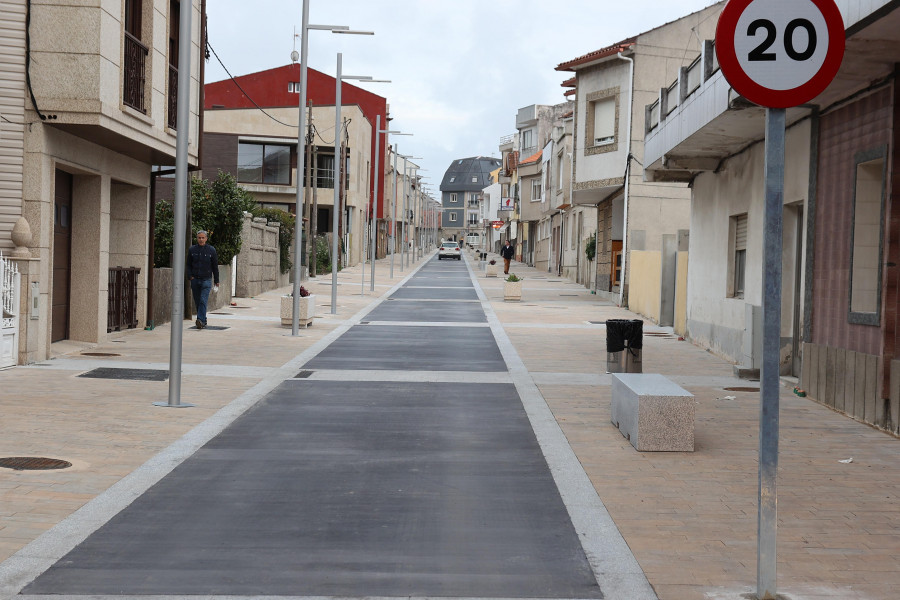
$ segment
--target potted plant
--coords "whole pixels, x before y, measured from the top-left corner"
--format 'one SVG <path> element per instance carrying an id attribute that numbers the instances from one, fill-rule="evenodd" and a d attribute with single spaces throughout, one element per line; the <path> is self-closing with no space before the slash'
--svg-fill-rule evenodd
<path id="1" fill-rule="evenodd" d="M 305 287 L 300 286 L 299 293 L 300 298 L 298 316 L 299 324 L 305 327 L 311 325 L 315 316 L 315 300 L 316 296 L 311 294 Z M 281 322 L 282 326 L 293 326 L 293 293 L 281 295 Z"/>
<path id="2" fill-rule="evenodd" d="M 504 301 L 521 301 L 522 295 L 523 278 L 517 276 L 511 273 L 507 278 L 504 284 Z"/>
<path id="3" fill-rule="evenodd" d="M 485 277 L 497 277 L 498 273 L 498 267 L 496 259 L 491 259 L 486 266 L 485 273 Z"/>

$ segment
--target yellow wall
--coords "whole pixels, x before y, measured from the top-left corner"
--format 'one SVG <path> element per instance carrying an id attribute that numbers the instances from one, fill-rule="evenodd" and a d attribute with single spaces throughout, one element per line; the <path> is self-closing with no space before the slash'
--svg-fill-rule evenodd
<path id="1" fill-rule="evenodd" d="M 674 332 L 680 335 L 685 335 L 686 331 L 687 297 L 688 269 L 688 251 L 677 252 L 676 283 L 675 299 Z"/>
<path id="2" fill-rule="evenodd" d="M 629 277 L 630 281 L 628 297 L 628 308 L 633 311 L 658 322 L 660 314 L 661 278 L 661 252 L 639 251 L 632 250 L 630 254 L 629 263 Z"/>

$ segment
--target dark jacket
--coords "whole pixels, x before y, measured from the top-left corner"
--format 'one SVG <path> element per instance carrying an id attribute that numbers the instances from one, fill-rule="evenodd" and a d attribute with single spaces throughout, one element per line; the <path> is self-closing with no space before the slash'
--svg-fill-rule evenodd
<path id="1" fill-rule="evenodd" d="M 207 279 L 213 277 L 215 285 L 219 283 L 218 259 L 216 249 L 208 243 L 202 246 L 196 244 L 191 246 L 188 251 L 186 269 L 188 278 Z"/>
<path id="2" fill-rule="evenodd" d="M 501 249 L 500 254 L 503 259 L 510 259 L 510 260 L 514 258 L 514 249 L 512 245 L 506 246 L 505 244 Z"/>

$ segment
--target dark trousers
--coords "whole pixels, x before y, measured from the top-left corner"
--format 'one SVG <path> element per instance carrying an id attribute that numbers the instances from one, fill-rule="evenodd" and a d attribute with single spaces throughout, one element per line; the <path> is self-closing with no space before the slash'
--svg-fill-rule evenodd
<path id="1" fill-rule="evenodd" d="M 212 278 L 202 279 L 195 278 L 190 280 L 191 287 L 194 303 L 197 309 L 197 319 L 205 326 L 207 322 L 207 309 L 208 299 L 212 285 Z"/>

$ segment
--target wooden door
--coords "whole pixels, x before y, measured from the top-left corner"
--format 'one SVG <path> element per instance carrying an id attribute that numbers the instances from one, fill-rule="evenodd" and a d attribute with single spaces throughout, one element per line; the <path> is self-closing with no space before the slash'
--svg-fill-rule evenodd
<path id="1" fill-rule="evenodd" d="M 69 339 L 69 308 L 70 286 L 72 214 L 72 175 L 57 169 L 55 180 L 53 270 L 51 321 L 51 342 Z"/>
<path id="2" fill-rule="evenodd" d="M 611 256 L 610 289 L 611 292 L 614 287 L 621 284 L 622 266 L 622 251 L 623 241 L 612 241 Z"/>

